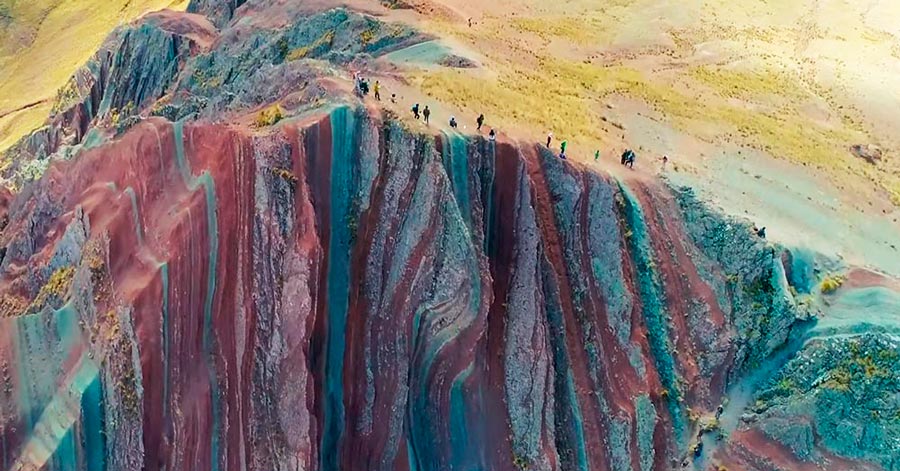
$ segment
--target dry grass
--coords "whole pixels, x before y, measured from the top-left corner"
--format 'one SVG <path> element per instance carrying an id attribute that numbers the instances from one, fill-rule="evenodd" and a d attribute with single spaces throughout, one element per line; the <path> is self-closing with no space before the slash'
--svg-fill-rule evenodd
<path id="1" fill-rule="evenodd" d="M 666 66 L 663 74 L 647 71 L 646 60 L 633 61 L 626 55 L 607 55 L 599 60 L 589 60 L 558 50 L 560 44 L 602 44 L 621 17 L 601 11 L 587 12 L 580 23 L 570 13 L 486 19 L 477 29 L 440 24 L 437 28 L 480 50 L 487 57 L 486 72 L 474 70 L 441 70 L 420 72 L 415 83 L 430 96 L 464 109 L 487 113 L 515 127 L 532 131 L 536 140 L 548 130 L 571 141 L 605 144 L 616 130 L 604 131 L 603 110 L 609 94 L 621 95 L 642 100 L 664 116 L 676 129 L 715 143 L 733 143 L 761 150 L 775 157 L 818 168 L 839 182 L 851 175 L 853 181 L 881 189 L 900 205 L 900 174 L 887 166 L 874 167 L 854 158 L 847 150 L 851 144 L 871 141 L 861 113 L 838 98 L 840 91 L 823 85 L 801 64 L 791 67 L 783 66 L 783 59 L 767 53 L 741 66 L 693 65 L 689 62 Z M 700 37 L 706 41 L 725 40 L 747 45 L 748 51 L 763 43 L 785 48 L 796 40 L 790 25 L 766 26 L 754 25 L 752 16 L 746 23 L 712 25 L 673 31 L 674 54 L 691 54 Z M 826 107 L 828 115 L 839 118 L 822 123 L 811 119 L 803 109 L 813 104 Z"/>
<path id="2" fill-rule="evenodd" d="M 843 284 L 846 280 L 846 277 L 842 275 L 832 274 L 824 279 L 821 283 L 820 287 L 820 291 L 824 294 L 831 294 L 838 290 Z"/>
<path id="3" fill-rule="evenodd" d="M 334 39 L 334 31 L 326 31 L 323 35 L 310 45 L 298 48 L 291 51 L 287 54 L 286 59 L 288 61 L 298 60 L 306 57 L 311 52 L 321 47 L 330 46 Z"/>
<path id="4" fill-rule="evenodd" d="M 692 67 L 688 71 L 689 76 L 698 82 L 712 88 L 719 96 L 757 101 L 761 100 L 766 101 L 776 98 L 784 98 L 795 101 L 809 98 L 810 94 L 800 86 L 800 78 L 794 74 L 781 70 L 740 70 L 709 66 Z"/>
<path id="5" fill-rule="evenodd" d="M 42 126 L 46 120 L 51 110 L 52 106 L 48 101 L 39 105 L 23 111 L 12 113 L 0 119 L 0 152 L 10 147 L 18 141 L 21 137 Z"/>
<path id="6" fill-rule="evenodd" d="M 557 16 L 549 18 L 517 18 L 512 23 L 512 27 L 519 31 L 531 33 L 546 41 L 555 40 L 563 40 L 583 46 L 597 43 L 608 29 L 599 18 L 591 16 L 576 17 L 572 16 Z"/>
<path id="7" fill-rule="evenodd" d="M 612 93 L 628 93 L 642 88 L 647 82 L 639 71 L 623 66 L 601 67 L 545 56 L 539 58 L 540 68 L 533 70 L 522 70 L 511 64 L 500 64 L 491 69 L 498 74 L 492 77 L 481 77 L 469 70 L 441 70 L 425 73 L 419 77 L 419 87 L 430 96 L 459 107 L 477 107 L 491 116 L 499 117 L 505 123 L 552 131 L 559 137 L 577 141 L 602 139 L 602 120 L 596 100 Z"/>
<path id="8" fill-rule="evenodd" d="M 275 104 L 261 110 L 257 115 L 254 122 L 255 127 L 262 128 L 276 124 L 284 118 L 284 112 L 279 104 Z"/>

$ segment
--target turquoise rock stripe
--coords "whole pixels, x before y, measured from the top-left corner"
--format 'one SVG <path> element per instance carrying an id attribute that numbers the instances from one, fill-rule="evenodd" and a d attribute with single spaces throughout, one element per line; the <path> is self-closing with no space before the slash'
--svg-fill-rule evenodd
<path id="1" fill-rule="evenodd" d="M 445 170 L 450 178 L 454 196 L 461 216 L 470 234 L 472 227 L 472 209 L 470 203 L 468 140 L 460 133 L 443 131 L 444 143 L 442 150 L 442 159 Z"/>
<path id="2" fill-rule="evenodd" d="M 331 212 L 327 280 L 327 295 L 328 323 L 326 344 L 324 428 L 321 458 L 322 471 L 339 471 L 339 442 L 343 432 L 345 417 L 343 401 L 343 375 L 346 328 L 349 305 L 349 283 L 351 239 L 348 223 L 352 211 L 353 185 L 353 170 L 355 162 L 356 117 L 349 107 L 343 106 L 335 109 L 330 116 L 332 136 L 332 150 L 330 176 L 330 186 Z"/>
<path id="3" fill-rule="evenodd" d="M 78 340 L 84 337 L 78 324 L 78 313 L 70 303 L 50 314 L 33 314 L 19 317 L 12 321 L 17 336 L 18 350 L 17 362 L 21 385 L 19 403 L 20 416 L 26 421 L 24 429 L 27 439 L 11 469 L 26 467 L 45 468 L 57 470 L 81 469 L 81 462 L 93 464 L 89 469 L 103 470 L 104 462 L 102 386 L 97 365 L 82 351 L 73 370 L 68 372 L 63 367 L 82 345 Z M 83 435 L 87 453 L 83 455 L 76 452 L 82 447 L 74 441 L 74 425 L 82 417 Z"/>
<path id="4" fill-rule="evenodd" d="M 206 197 L 207 217 L 207 229 L 209 241 L 209 255 L 207 285 L 207 291 L 204 303 L 204 317 L 203 342 L 208 369 L 211 394 L 212 419 L 213 423 L 210 449 L 211 457 L 211 471 L 218 471 L 219 465 L 219 442 L 221 406 L 219 402 L 219 387 L 216 371 L 212 313 L 215 294 L 219 243 L 218 236 L 217 207 L 214 180 L 208 170 L 203 172 L 198 178 L 194 176 L 184 150 L 183 121 L 173 123 L 174 138 L 176 154 L 176 163 L 186 186 L 192 192 L 202 186 Z"/>
<path id="5" fill-rule="evenodd" d="M 681 391 L 678 385 L 678 377 L 672 352 L 670 329 L 660 281 L 654 265 L 649 233 L 642 210 L 636 198 L 625 185 L 620 183 L 619 186 L 624 199 L 623 214 L 628 228 L 631 232 L 631 236 L 626 236 L 631 257 L 635 265 L 639 291 L 642 304 L 642 316 L 645 321 L 649 346 L 662 384 L 668 392 L 666 400 L 671 417 L 677 443 L 684 449 L 687 445 L 687 426 L 682 408 L 680 404 Z"/>
<path id="6" fill-rule="evenodd" d="M 84 391 L 81 402 L 81 409 L 83 428 L 83 442 L 85 453 L 85 459 L 86 469 L 93 471 L 103 471 L 106 467 L 105 457 L 106 453 L 104 422 L 105 405 L 103 399 L 103 389 L 100 375 L 96 375 Z"/>
<path id="7" fill-rule="evenodd" d="M 460 452 L 469 449 L 469 444 L 466 419 L 467 409 L 466 404 L 468 401 L 465 395 L 465 383 L 474 370 L 474 364 L 470 364 L 467 368 L 460 372 L 454 380 L 450 389 L 450 407 L 449 411 L 450 425 L 450 441 L 452 450 Z M 458 453 L 453 456 L 458 456 L 463 455 L 462 453 Z M 464 464 L 460 462 L 459 465 Z"/>

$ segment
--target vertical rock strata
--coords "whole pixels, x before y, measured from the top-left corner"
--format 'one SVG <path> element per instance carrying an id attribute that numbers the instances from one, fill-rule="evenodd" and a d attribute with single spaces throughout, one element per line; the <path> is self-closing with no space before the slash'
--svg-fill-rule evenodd
<path id="1" fill-rule="evenodd" d="M 321 117 L 281 125 L 264 135 L 202 122 L 174 123 L 158 118 L 138 124 L 120 139 L 59 164 L 9 203 L 9 226 L 3 231 L 5 295 L 1 357 L 3 361 L 2 466 L 96 469 L 539 469 L 662 470 L 685 451 L 694 432 L 692 413 L 713 411 L 730 385 L 785 342 L 795 322 L 793 304 L 776 249 L 759 241 L 743 226 L 716 216 L 686 193 L 646 184 L 623 185 L 560 160 L 539 148 L 469 139 L 457 134 L 422 136 L 344 105 Z"/>

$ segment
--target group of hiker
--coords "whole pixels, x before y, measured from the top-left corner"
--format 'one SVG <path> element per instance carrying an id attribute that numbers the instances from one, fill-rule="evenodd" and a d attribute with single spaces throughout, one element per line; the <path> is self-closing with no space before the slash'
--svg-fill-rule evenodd
<path id="1" fill-rule="evenodd" d="M 369 81 L 357 73 L 358 74 L 354 74 L 355 92 L 361 97 L 367 96 L 370 89 Z M 377 79 L 371 88 L 374 94 L 374 98 L 379 102 L 381 99 L 381 85 Z M 395 103 L 396 94 L 392 94 L 391 101 Z"/>
<path id="2" fill-rule="evenodd" d="M 411 111 L 415 120 L 419 120 L 421 117 L 426 125 L 430 123 L 431 110 L 427 104 L 423 109 L 419 109 L 421 104 L 417 103 L 412 106 Z M 481 131 L 486 117 L 481 113 L 476 120 L 477 126 L 476 130 Z M 458 129 L 458 122 L 454 116 L 451 116 L 449 120 L 449 126 L 453 129 Z M 491 141 L 496 141 L 496 133 L 494 129 L 490 129 L 488 136 Z"/>
<path id="3" fill-rule="evenodd" d="M 621 156 L 621 164 L 633 168 L 636 156 L 634 151 L 630 149 L 626 149 Z M 560 144 L 560 151 L 559 158 L 565 160 L 567 159 L 566 152 L 568 145 L 567 141 L 563 140 Z M 546 148 L 551 148 L 553 140 L 553 133 L 549 131 L 546 141 Z M 599 161 L 602 152 L 599 149 L 594 152 L 594 160 Z M 666 155 L 664 158 L 664 166 L 668 159 Z"/>
<path id="4" fill-rule="evenodd" d="M 430 124 L 431 110 L 427 104 L 421 109 L 418 102 L 412 106 L 411 111 L 415 120 L 422 119 L 426 125 Z M 354 73 L 355 92 L 361 97 L 368 95 L 370 88 L 369 81 L 357 73 Z M 620 165 L 626 166 L 633 169 L 636 158 L 636 153 L 631 149 L 626 149 L 621 155 Z M 381 86 L 380 82 L 376 80 L 371 88 L 377 101 L 381 101 Z M 560 142 L 560 149 L 559 158 L 565 160 L 568 158 L 566 153 L 568 144 L 566 140 Z M 480 113 L 476 120 L 477 130 L 481 131 L 485 121 L 485 116 Z M 458 122 L 454 115 L 449 118 L 449 126 L 453 129 L 458 129 Z M 546 147 L 550 149 L 553 141 L 553 132 L 547 134 Z M 496 140 L 496 133 L 494 129 L 490 129 L 488 138 L 492 141 Z M 594 160 L 599 161 L 601 154 L 600 150 L 596 150 L 594 154 Z M 391 94 L 391 102 L 396 104 L 396 94 Z M 668 156 L 663 156 L 663 169 L 668 161 Z"/>

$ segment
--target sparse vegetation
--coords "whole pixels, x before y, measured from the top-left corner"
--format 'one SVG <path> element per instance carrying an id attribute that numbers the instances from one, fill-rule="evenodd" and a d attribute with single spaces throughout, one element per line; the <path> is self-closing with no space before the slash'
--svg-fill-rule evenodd
<path id="1" fill-rule="evenodd" d="M 820 291 L 824 294 L 831 294 L 838 290 L 843 284 L 846 280 L 845 276 L 837 274 L 831 274 L 826 277 L 821 283 L 820 287 Z"/>
<path id="2" fill-rule="evenodd" d="M 77 83 L 74 77 L 71 77 L 63 87 L 58 90 L 51 110 L 51 114 L 55 115 L 68 109 L 76 102 L 79 97 Z"/>
<path id="3" fill-rule="evenodd" d="M 324 48 L 330 48 L 334 39 L 334 31 L 327 31 L 313 43 L 306 46 L 297 48 L 289 52 L 286 57 L 286 61 L 293 61 L 305 58 L 310 55 L 314 51 Z"/>
<path id="4" fill-rule="evenodd" d="M 829 373 L 827 381 L 822 385 L 826 388 L 841 391 L 848 391 L 851 383 L 851 376 L 850 372 L 843 368 L 836 368 Z"/>
<path id="5" fill-rule="evenodd" d="M 374 39 L 376 35 L 376 31 L 373 27 L 365 30 L 360 33 L 360 40 L 363 45 L 367 45 L 371 43 Z"/>
<path id="6" fill-rule="evenodd" d="M 275 46 L 276 54 L 282 62 L 288 55 L 290 51 L 288 41 L 286 37 L 282 36 L 278 41 L 276 41 Z"/>
<path id="7" fill-rule="evenodd" d="M 564 39 L 581 46 L 599 42 L 606 36 L 599 33 L 605 33 L 609 30 L 603 26 L 601 22 L 592 17 L 569 17 L 561 16 L 552 18 L 518 18 L 513 21 L 513 25 L 519 30 L 534 34 L 546 42 L 555 39 Z"/>
<path id="8" fill-rule="evenodd" d="M 728 69 L 710 66 L 702 66 L 689 69 L 688 74 L 699 82 L 709 87 L 722 96 L 741 99 L 767 102 L 775 98 L 782 98 L 790 100 L 800 100 L 808 97 L 809 93 L 798 85 L 800 79 L 786 71 L 780 70 L 746 70 Z"/>
<path id="9" fill-rule="evenodd" d="M 260 111 L 257 116 L 254 123 L 257 128 L 267 127 L 277 123 L 283 119 L 284 115 L 281 107 L 277 103 Z"/>
<path id="10" fill-rule="evenodd" d="M 524 470 L 528 469 L 528 463 L 527 459 L 523 457 L 516 454 L 514 454 L 513 459 L 513 463 L 516 468 L 524 471 Z"/>
<path id="11" fill-rule="evenodd" d="M 29 304 L 27 300 L 19 296 L 13 295 L 5 292 L 0 298 L 0 318 L 4 318 L 17 316 L 26 312 L 26 309 Z"/>
<path id="12" fill-rule="evenodd" d="M 197 88 L 204 91 L 213 90 L 219 87 L 223 84 L 223 79 L 217 75 L 215 71 L 199 68 L 193 71 L 192 78 Z"/>
<path id="13" fill-rule="evenodd" d="M 19 184 L 35 180 L 40 179 L 49 166 L 50 162 L 50 158 L 46 158 L 42 159 L 35 159 L 24 162 L 17 171 L 16 174 L 15 183 Z"/>
<path id="14" fill-rule="evenodd" d="M 293 172 L 288 169 L 282 168 L 276 168 L 272 170 L 275 175 L 283 180 L 287 181 L 289 183 L 293 186 L 298 182 L 298 178 Z"/>
<path id="15" fill-rule="evenodd" d="M 75 273 L 75 267 L 62 267 L 53 272 L 48 280 L 42 287 L 32 303 L 30 309 L 39 309 L 52 299 L 62 299 L 68 291 Z"/>

